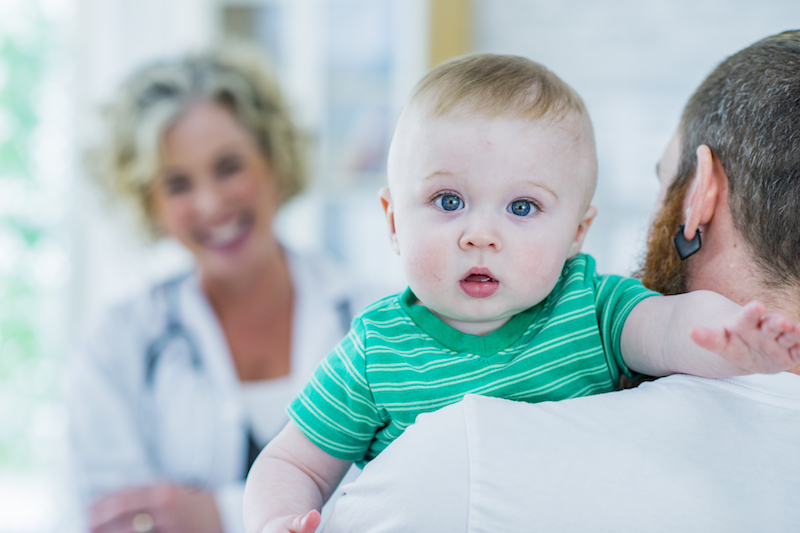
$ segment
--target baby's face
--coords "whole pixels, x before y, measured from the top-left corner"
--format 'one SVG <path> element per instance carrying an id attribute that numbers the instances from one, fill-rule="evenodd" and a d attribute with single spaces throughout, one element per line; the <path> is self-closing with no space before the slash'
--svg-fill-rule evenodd
<path id="1" fill-rule="evenodd" d="M 501 326 L 514 315 L 542 301 L 554 287 L 566 260 L 577 253 L 596 209 L 588 205 L 594 190 L 596 166 L 592 133 L 587 120 L 575 114 L 556 122 L 458 116 L 429 119 L 414 111 L 405 110 L 398 126 L 389 157 L 389 188 L 381 191 L 394 249 L 399 253 L 408 282 L 420 303 L 456 329 L 481 336 Z"/>

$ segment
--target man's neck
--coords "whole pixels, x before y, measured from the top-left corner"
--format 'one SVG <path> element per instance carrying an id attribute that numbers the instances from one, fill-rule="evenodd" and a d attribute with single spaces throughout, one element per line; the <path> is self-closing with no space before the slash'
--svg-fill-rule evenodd
<path id="1" fill-rule="evenodd" d="M 740 247 L 734 247 L 732 253 L 717 254 L 713 258 L 691 265 L 688 290 L 710 290 L 718 293 L 741 305 L 757 299 L 765 305 L 768 313 L 777 312 L 785 314 L 794 321 L 800 322 L 800 287 L 795 287 L 782 289 L 768 286 L 764 281 L 764 276 L 747 255 L 741 252 Z M 800 364 L 787 371 L 800 375 Z"/>
<path id="2" fill-rule="evenodd" d="M 753 265 L 749 262 L 729 257 L 725 258 L 721 257 L 717 260 L 708 261 L 696 268 L 691 268 L 689 278 L 688 290 L 710 290 L 718 293 L 741 305 L 754 300 L 762 301 L 767 308 L 768 312 L 779 312 L 785 314 L 795 321 L 800 321 L 800 288 L 777 288 L 768 286 L 764 281 L 763 274 Z"/>

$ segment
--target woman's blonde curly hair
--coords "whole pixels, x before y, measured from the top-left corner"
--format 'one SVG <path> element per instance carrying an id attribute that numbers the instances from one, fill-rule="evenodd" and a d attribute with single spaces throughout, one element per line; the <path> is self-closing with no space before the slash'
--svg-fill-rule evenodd
<path id="1" fill-rule="evenodd" d="M 158 171 L 164 135 L 177 118 L 196 102 L 206 100 L 214 101 L 228 108 L 255 140 L 271 164 L 277 178 L 281 204 L 301 192 L 307 183 L 305 138 L 295 126 L 274 75 L 263 57 L 251 48 L 229 48 L 205 54 L 158 62 L 135 72 L 122 86 L 103 112 L 107 130 L 102 144 L 87 151 L 86 160 L 88 171 L 115 197 L 129 201 L 136 207 L 151 237 L 156 238 L 162 235 L 152 214 L 150 198 L 151 184 Z"/>

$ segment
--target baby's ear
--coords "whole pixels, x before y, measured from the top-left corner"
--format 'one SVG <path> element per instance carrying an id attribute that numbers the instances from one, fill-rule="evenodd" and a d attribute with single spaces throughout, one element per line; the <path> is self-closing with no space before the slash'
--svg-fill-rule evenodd
<path id="1" fill-rule="evenodd" d="M 395 226 L 394 213 L 394 209 L 389 188 L 383 186 L 380 190 L 378 195 L 385 214 L 388 226 L 390 242 L 393 250 L 399 255 L 399 247 L 397 241 L 397 236 Z"/>
<path id="2" fill-rule="evenodd" d="M 572 258 L 580 252 L 583 242 L 597 212 L 597 208 L 591 204 L 586 210 L 582 217 L 577 229 L 574 239 L 570 247 L 568 258 Z"/>

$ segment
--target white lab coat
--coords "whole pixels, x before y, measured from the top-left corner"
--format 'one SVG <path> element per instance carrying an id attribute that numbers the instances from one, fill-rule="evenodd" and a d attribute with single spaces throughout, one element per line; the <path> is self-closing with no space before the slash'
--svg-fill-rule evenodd
<path id="1" fill-rule="evenodd" d="M 194 338 L 203 364 L 195 371 L 185 342 L 172 342 L 158 358 L 151 387 L 145 384 L 145 354 L 149 345 L 165 332 L 167 308 L 164 292 L 157 287 L 121 305 L 113 307 L 93 329 L 70 362 L 67 399 L 71 414 L 72 447 L 82 500 L 87 504 L 99 497 L 122 488 L 148 484 L 164 479 L 198 486 L 214 492 L 226 533 L 243 533 L 242 502 L 248 446 L 247 434 L 248 422 L 241 388 L 222 329 L 200 287 L 197 274 L 191 274 L 178 283 L 178 306 L 182 324 Z M 369 302 L 370 291 L 355 291 L 331 263 L 320 258 L 303 257 L 287 252 L 295 294 L 291 357 L 292 379 L 299 391 L 316 366 L 346 333 L 346 313 L 340 312 L 344 301 L 354 314 Z M 285 406 L 270 406 L 282 410 Z"/>

